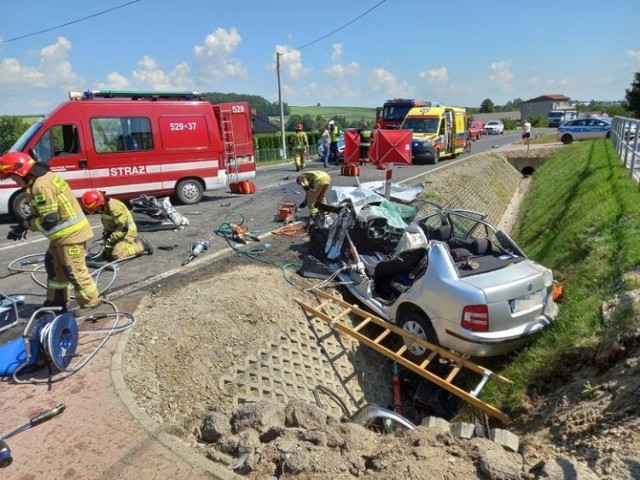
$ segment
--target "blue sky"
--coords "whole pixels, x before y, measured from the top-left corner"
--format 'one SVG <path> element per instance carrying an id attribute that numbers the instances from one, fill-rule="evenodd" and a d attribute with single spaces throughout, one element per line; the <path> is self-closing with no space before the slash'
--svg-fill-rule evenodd
<path id="1" fill-rule="evenodd" d="M 276 52 L 281 52 L 281 77 L 283 101 L 296 106 L 312 105 L 377 107 L 390 98 L 402 97 L 426 99 L 456 106 L 478 107 L 486 97 L 499 105 L 516 98 L 525 100 L 546 94 L 560 93 L 576 100 L 621 100 L 640 68 L 640 0 L 521 1 L 341 0 L 310 1 L 272 0 L 104 0 L 97 2 L 74 0 L 4 0 L 0 12 L 0 115 L 45 113 L 68 96 L 68 91 L 98 88 L 173 89 L 246 93 L 277 101 Z M 110 9 L 115 10 L 62 27 L 53 28 Z"/>

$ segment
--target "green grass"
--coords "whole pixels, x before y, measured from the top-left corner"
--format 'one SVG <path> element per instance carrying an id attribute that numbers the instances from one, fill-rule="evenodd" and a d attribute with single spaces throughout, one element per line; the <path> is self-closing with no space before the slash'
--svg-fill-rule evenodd
<path id="1" fill-rule="evenodd" d="M 338 116 L 345 117 L 347 121 L 358 121 L 363 118 L 372 121 L 375 119 L 375 107 L 352 107 L 314 106 L 290 106 L 291 111 L 291 115 L 298 115 L 303 116 L 308 114 L 314 118 L 317 116 L 321 116 L 328 119 Z"/>
<path id="2" fill-rule="evenodd" d="M 502 405 L 515 414 L 524 411 L 521 393 L 531 382 L 545 378 L 552 374 L 560 356 L 570 351 L 575 355 L 592 355 L 596 348 L 600 354 L 611 349 L 619 333 L 631 325 L 640 326 L 640 315 L 630 307 L 623 309 L 614 321 L 604 326 L 601 311 L 603 302 L 622 292 L 638 287 L 638 280 L 628 280 L 625 274 L 640 270 L 640 197 L 637 185 L 622 166 L 610 141 L 598 140 L 574 143 L 556 152 L 535 174 L 532 187 L 523 203 L 513 235 L 531 258 L 553 269 L 555 278 L 563 285 L 564 294 L 559 303 L 560 312 L 554 324 L 533 343 L 504 361 L 500 373 L 516 383 L 512 386 L 488 384 L 481 397 L 493 405 Z"/>

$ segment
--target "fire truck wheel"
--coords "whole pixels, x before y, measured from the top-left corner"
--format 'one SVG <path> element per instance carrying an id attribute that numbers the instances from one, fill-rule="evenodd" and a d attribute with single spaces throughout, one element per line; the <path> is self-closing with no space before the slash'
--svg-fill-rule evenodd
<path id="1" fill-rule="evenodd" d="M 176 186 L 175 193 L 177 200 L 182 204 L 188 205 L 200 202 L 203 196 L 204 189 L 201 183 L 195 179 L 183 179 Z"/>
<path id="2" fill-rule="evenodd" d="M 27 195 L 25 191 L 20 191 L 15 194 L 11 201 L 11 213 L 19 220 L 24 220 L 31 215 L 31 210 L 29 205 L 27 202 Z"/>

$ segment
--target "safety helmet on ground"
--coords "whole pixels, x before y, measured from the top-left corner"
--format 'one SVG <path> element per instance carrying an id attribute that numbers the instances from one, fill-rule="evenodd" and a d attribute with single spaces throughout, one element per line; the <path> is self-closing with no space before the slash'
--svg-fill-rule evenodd
<path id="1" fill-rule="evenodd" d="M 90 213 L 94 213 L 99 207 L 104 205 L 106 201 L 105 197 L 103 192 L 96 190 L 91 190 L 84 193 L 81 198 L 81 204 L 84 210 Z"/>
<path id="2" fill-rule="evenodd" d="M 36 161 L 26 154 L 21 152 L 10 152 L 0 158 L 0 180 L 7 178 L 11 173 L 16 174 L 23 178 L 29 174 Z"/>
<path id="3" fill-rule="evenodd" d="M 335 121 L 333 120 L 331 120 L 327 123 L 330 125 L 334 125 L 335 123 Z"/>
<path id="4" fill-rule="evenodd" d="M 298 124 L 296 128 L 298 130 L 303 130 L 304 126 L 303 128 L 303 124 Z"/>

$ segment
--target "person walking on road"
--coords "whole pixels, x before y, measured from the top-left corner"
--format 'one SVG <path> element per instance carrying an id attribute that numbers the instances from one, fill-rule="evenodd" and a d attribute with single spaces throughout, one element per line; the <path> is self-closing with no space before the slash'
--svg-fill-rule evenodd
<path id="1" fill-rule="evenodd" d="M 304 201 L 299 206 L 299 208 L 303 208 L 308 207 L 311 216 L 317 215 L 320 211 L 317 207 L 317 202 L 325 204 L 327 203 L 326 194 L 330 186 L 331 178 L 326 172 L 320 171 L 308 171 L 298 176 L 296 181 L 307 193 Z"/>
<path id="2" fill-rule="evenodd" d="M 330 128 L 329 124 L 327 124 L 321 136 L 321 140 L 323 145 L 323 158 L 322 156 L 324 168 L 328 167 L 329 158 L 331 142 L 331 135 L 329 130 Z"/>
<path id="3" fill-rule="evenodd" d="M 296 132 L 292 138 L 291 143 L 294 149 L 294 161 L 296 168 L 296 172 L 303 170 L 305 168 L 306 158 L 309 148 L 308 138 L 305 132 L 302 124 L 297 124 Z"/>
<path id="4" fill-rule="evenodd" d="M 124 203 L 114 198 L 107 198 L 104 192 L 97 190 L 91 190 L 84 193 L 81 198 L 81 203 L 84 210 L 90 214 L 99 212 L 103 228 L 104 249 L 103 254 L 104 259 L 109 261 L 122 259 L 128 257 L 139 255 L 145 252 L 149 255 L 153 254 L 154 248 L 146 239 L 138 237 L 136 224 L 130 211 Z"/>
<path id="5" fill-rule="evenodd" d="M 530 142 L 531 130 L 531 124 L 528 119 L 525 119 L 524 123 L 522 125 L 522 134 L 523 144 L 527 145 L 528 146 Z"/>
<path id="6" fill-rule="evenodd" d="M 330 155 L 329 162 L 337 166 L 339 162 L 338 157 L 338 143 L 340 139 L 340 134 L 339 129 L 334 120 L 329 120 L 330 145 Z"/>
<path id="7" fill-rule="evenodd" d="M 43 306 L 60 307 L 63 311 L 67 310 L 69 286 L 73 286 L 76 299 L 81 310 L 94 308 L 102 303 L 96 283 L 90 274 L 85 260 L 86 244 L 93 236 L 92 228 L 73 192 L 65 180 L 57 174 L 51 172 L 48 164 L 36 161 L 26 154 L 19 152 L 10 152 L 0 158 L 0 180 L 9 178 L 26 190 L 28 203 L 31 210 L 31 216 L 17 225 L 12 226 L 7 238 L 14 241 L 25 237 L 27 231 L 39 231 L 50 241 L 44 257 L 44 264 L 47 275 L 47 294 Z"/>

